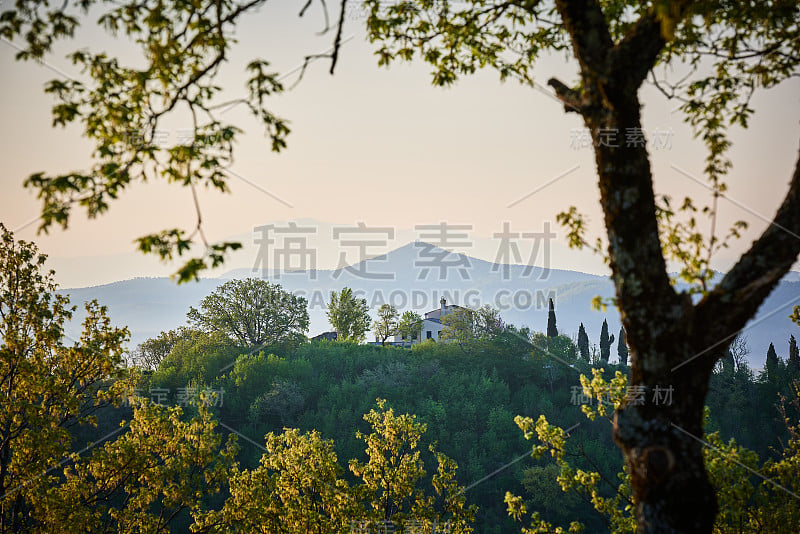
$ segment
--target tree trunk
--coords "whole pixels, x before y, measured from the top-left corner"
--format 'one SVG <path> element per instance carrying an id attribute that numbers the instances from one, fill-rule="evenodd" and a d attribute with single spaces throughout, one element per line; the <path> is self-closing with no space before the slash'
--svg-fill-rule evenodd
<path id="1" fill-rule="evenodd" d="M 708 480 L 703 457 L 703 409 L 711 372 L 706 363 L 716 356 L 705 355 L 703 362 L 694 361 L 673 371 L 667 366 L 653 372 L 646 372 L 642 363 L 664 354 L 656 354 L 640 357 L 638 353 L 632 353 L 632 384 L 646 386 L 643 402 L 630 403 L 615 413 L 614 438 L 622 451 L 630 474 L 639 533 L 688 533 L 711 532 L 718 508 L 714 489 Z M 700 351 L 687 344 L 676 343 L 670 348 L 678 357 L 669 361 L 687 361 Z M 665 397 L 657 398 L 655 394 L 659 390 L 663 393 L 671 390 L 671 400 Z"/>
<path id="2" fill-rule="evenodd" d="M 641 129 L 639 104 L 635 89 L 605 87 L 604 92 L 612 110 L 585 118 L 595 138 L 597 170 L 609 243 L 609 255 L 617 301 L 631 348 L 631 377 L 628 404 L 615 414 L 614 439 L 621 449 L 630 472 L 639 533 L 711 533 L 717 510 L 715 494 L 706 474 L 702 451 L 704 404 L 713 365 L 728 345 L 724 343 L 708 352 L 704 334 L 709 330 L 698 322 L 690 295 L 676 293 L 669 282 L 659 237 L 650 163 L 645 146 L 628 146 L 624 140 L 624 132 Z M 657 391 L 671 391 L 671 403 L 654 397 Z M 602 136 L 608 131 L 620 133 L 615 144 Z"/>

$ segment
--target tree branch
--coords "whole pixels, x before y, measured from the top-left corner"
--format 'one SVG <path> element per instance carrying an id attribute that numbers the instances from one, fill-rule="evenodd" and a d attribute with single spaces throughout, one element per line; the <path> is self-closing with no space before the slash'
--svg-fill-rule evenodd
<path id="1" fill-rule="evenodd" d="M 565 112 L 573 112 L 582 113 L 581 100 L 581 96 L 580 92 L 567 86 L 559 80 L 555 78 L 552 78 L 548 81 L 548 85 L 554 89 L 556 97 L 564 103 Z"/>
<path id="2" fill-rule="evenodd" d="M 641 17 L 632 28 L 610 53 L 609 60 L 609 81 L 616 86 L 618 91 L 624 91 L 630 89 L 638 89 L 655 63 L 659 54 L 666 42 L 662 35 L 661 24 L 652 12 Z"/>
<path id="3" fill-rule="evenodd" d="M 653 322 L 664 321 L 668 317 L 677 317 L 682 306 L 670 284 L 661 248 L 656 218 L 651 169 L 646 147 L 628 144 L 618 137 L 608 140 L 605 135 L 619 136 L 641 129 L 638 89 L 655 60 L 663 43 L 659 30 L 655 36 L 645 34 L 657 25 L 652 21 L 640 22 L 633 27 L 618 47 L 614 46 L 604 14 L 596 0 L 557 0 L 556 4 L 570 37 L 581 68 L 582 90 L 579 100 L 581 113 L 593 136 L 601 199 L 608 239 L 610 263 L 619 306 L 623 313 L 623 322 L 636 353 L 657 354 L 661 336 L 669 337 L 666 328 L 653 335 Z M 613 57 L 615 68 L 623 68 L 622 62 L 637 60 L 642 73 L 640 79 L 626 83 L 615 83 L 610 78 Z M 559 96 L 566 101 L 577 98 L 577 92 L 559 83 L 550 81 Z M 651 40 L 645 50 L 634 50 L 635 46 L 643 47 L 646 39 Z M 621 81 L 627 73 L 620 72 L 618 76 Z M 642 306 L 642 302 L 653 303 L 650 307 Z"/>
<path id="4" fill-rule="evenodd" d="M 604 14 L 598 2 L 594 0 L 556 0 L 556 6 L 572 42 L 574 55 L 579 62 L 584 79 L 605 79 L 607 75 L 606 68 L 606 59 L 613 46 L 613 43 Z M 586 88 L 592 84 L 585 84 Z"/>
<path id="5" fill-rule="evenodd" d="M 710 344 L 744 327 L 782 277 L 788 272 L 800 253 L 800 178 L 800 155 L 795 166 L 789 189 L 771 224 L 753 244 L 721 281 L 697 306 L 698 321 L 706 327 L 706 344 Z"/>
<path id="6" fill-rule="evenodd" d="M 335 36 L 331 58 L 330 74 L 333 74 L 338 60 L 339 51 L 342 43 L 341 37 L 345 19 L 347 0 L 341 0 L 340 14 L 337 26 L 336 36 Z"/>

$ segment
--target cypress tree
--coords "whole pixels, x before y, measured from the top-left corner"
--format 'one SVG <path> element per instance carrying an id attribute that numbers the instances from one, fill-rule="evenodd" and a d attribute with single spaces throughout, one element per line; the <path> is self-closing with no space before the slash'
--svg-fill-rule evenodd
<path id="1" fill-rule="evenodd" d="M 792 375 L 794 375 L 800 372 L 800 351 L 798 348 L 797 342 L 794 336 L 791 334 L 789 342 L 789 349 L 788 366 Z"/>
<path id="2" fill-rule="evenodd" d="M 590 362 L 589 341 L 584 325 L 581 322 L 579 329 L 577 340 L 577 346 L 579 350 L 580 356 L 584 361 Z"/>
<path id="3" fill-rule="evenodd" d="M 556 317 L 554 309 L 554 304 L 553 299 L 549 299 L 549 308 L 547 330 L 547 336 L 552 338 L 558 336 L 558 332 L 556 324 Z"/>
<path id="4" fill-rule="evenodd" d="M 773 343 L 771 342 L 768 349 L 766 359 L 765 368 L 767 375 L 768 379 L 773 381 L 777 379 L 777 375 L 779 366 L 779 360 L 776 352 Z"/>
<path id="5" fill-rule="evenodd" d="M 610 351 L 611 345 L 614 341 L 614 335 L 609 336 L 608 329 L 608 325 L 606 320 L 604 319 L 601 330 L 600 341 L 600 358 L 603 363 L 608 363 L 610 356 Z"/>
<path id="6" fill-rule="evenodd" d="M 626 365 L 628 364 L 629 351 L 626 342 L 626 338 L 623 326 L 620 329 L 618 341 L 618 353 L 619 363 Z"/>

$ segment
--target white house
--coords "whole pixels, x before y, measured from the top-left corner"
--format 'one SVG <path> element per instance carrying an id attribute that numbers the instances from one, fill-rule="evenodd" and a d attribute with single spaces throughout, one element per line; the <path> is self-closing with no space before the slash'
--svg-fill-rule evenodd
<path id="1" fill-rule="evenodd" d="M 412 344 L 421 342 L 422 340 L 431 339 L 438 342 L 440 332 L 444 329 L 445 325 L 441 321 L 442 318 L 452 313 L 456 310 L 462 308 L 461 306 L 446 303 L 446 300 L 443 296 L 440 302 L 440 308 L 425 313 L 423 320 L 422 328 L 419 336 L 412 336 L 411 342 Z M 402 344 L 404 341 L 400 335 L 395 335 L 393 341 L 394 344 Z"/>

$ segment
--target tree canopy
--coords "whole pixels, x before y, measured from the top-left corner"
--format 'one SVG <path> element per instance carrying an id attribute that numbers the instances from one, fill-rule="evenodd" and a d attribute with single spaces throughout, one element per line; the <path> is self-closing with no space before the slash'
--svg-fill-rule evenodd
<path id="1" fill-rule="evenodd" d="M 138 345 L 131 355 L 132 363 L 143 369 L 152 370 L 156 370 L 164 359 L 168 356 L 176 344 L 180 341 L 184 341 L 190 339 L 194 333 L 185 327 L 181 327 L 176 329 L 167 331 L 163 331 L 157 336 L 146 340 Z"/>
<path id="2" fill-rule="evenodd" d="M 327 311 L 327 318 L 336 332 L 338 341 L 350 341 L 358 343 L 363 341 L 370 325 L 369 308 L 365 299 L 355 297 L 351 288 L 345 287 L 339 292 L 332 292 Z"/>
<path id="3" fill-rule="evenodd" d="M 442 317 L 441 321 L 444 326 L 440 333 L 440 339 L 446 341 L 453 341 L 466 350 L 471 349 L 480 344 L 493 340 L 504 331 L 506 326 L 501 317 L 498 309 L 487 304 L 475 309 L 459 307 Z"/>
<path id="4" fill-rule="evenodd" d="M 185 422 L 182 408 L 164 409 L 134 395 L 135 379 L 122 366 L 122 343 L 128 338 L 128 330 L 112 327 L 105 308 L 94 302 L 88 302 L 80 340 L 65 344 L 65 327 L 73 312 L 67 297 L 57 294 L 52 272 L 43 272 L 44 258 L 31 243 L 16 240 L 0 223 L 0 384 L 0 522 L 0 532 L 68 533 L 77 531 L 110 532 L 166 532 L 178 514 L 197 508 L 203 494 L 213 495 L 224 481 L 235 449 L 235 439 L 223 444 L 205 400 L 200 398 L 195 417 Z M 101 439 L 75 453 L 83 442 L 77 434 L 98 426 L 98 418 L 123 401 L 132 404 L 132 418 L 120 422 Z"/>
<path id="5" fill-rule="evenodd" d="M 608 432 L 620 407 L 642 390 L 629 385 L 630 368 L 610 363 L 613 379 L 578 357 L 578 349 L 570 338 L 507 325 L 493 338 L 473 339 L 467 352 L 454 343 L 419 343 L 409 348 L 368 346 L 349 343 L 310 343 L 272 347 L 275 353 L 245 349 L 219 333 L 196 332 L 175 344 L 156 372 L 139 375 L 115 367 L 107 378 L 92 384 L 80 410 L 82 420 L 71 416 L 57 432 L 36 426 L 10 441 L 11 474 L 26 470 L 29 458 L 37 462 L 16 487 L 2 494 L 5 531 L 43 532 L 292 532 L 411 531 L 504 533 L 515 529 L 500 498 L 507 490 L 508 511 L 521 520 L 526 509 L 534 512 L 528 532 L 560 532 L 552 523 L 572 524 L 572 530 L 632 532 L 636 527 L 632 479 Z M 800 409 L 792 382 L 798 378 L 777 356 L 776 372 L 755 377 L 745 363 L 714 367 L 707 404 L 703 455 L 712 486 L 719 492 L 720 512 L 714 521 L 715 532 L 780 532 L 799 518 L 797 426 Z M 26 390 L 11 390 L 0 409 L 45 424 L 62 405 L 47 413 Z M 12 274 L 0 311 L 9 318 L 25 316 L 24 299 L 10 300 L 32 272 L 14 267 L 18 260 L 3 263 Z M 22 377 L 41 394 L 61 376 L 81 376 L 81 369 L 37 368 L 37 377 Z M 104 362 L 103 344 L 86 334 L 77 345 L 54 344 L 53 351 L 75 349 Z M 547 417 L 516 419 L 527 437 L 539 438 L 535 453 L 551 452 L 552 459 L 531 460 L 512 414 L 547 413 Z M 0 345 L 0 363 L 16 362 L 8 345 Z M 241 450 L 222 434 L 220 428 L 244 439 Z M 28 300 L 34 307 L 52 293 L 36 293 Z M 671 387 L 663 402 L 673 403 L 681 392 Z M 375 405 L 376 390 L 389 399 Z M 548 423 L 557 418 L 565 427 Z"/>
<path id="6" fill-rule="evenodd" d="M 273 344 L 288 343 L 297 343 L 303 340 L 308 329 L 309 321 L 306 299 L 287 292 L 278 284 L 273 284 L 264 280 L 249 278 L 244 280 L 234 279 L 221 285 L 201 301 L 199 310 L 192 307 L 187 315 L 191 325 L 206 332 L 217 332 L 227 336 L 241 345 L 254 347 Z"/>
<path id="7" fill-rule="evenodd" d="M 398 323 L 397 329 L 403 340 L 406 341 L 412 342 L 421 338 L 421 332 L 423 324 L 423 319 L 419 314 L 411 310 L 407 310 L 402 315 Z"/>
<path id="8" fill-rule="evenodd" d="M 48 81 L 44 89 L 57 100 L 52 109 L 53 126 L 81 125 L 83 135 L 93 144 L 91 167 L 52 175 L 40 171 L 28 177 L 24 185 L 36 192 L 42 204 L 39 231 L 47 231 L 55 225 L 66 228 L 77 206 L 91 218 L 104 214 L 115 200 L 135 184 L 162 179 L 191 189 L 197 218 L 193 228 L 172 227 L 142 236 L 135 241 L 139 250 L 166 260 L 191 255 L 175 273 L 180 282 L 197 279 L 202 271 L 222 265 L 227 253 L 241 248 L 241 243 L 233 241 L 210 242 L 206 237 L 196 190 L 199 185 L 228 193 L 229 168 L 242 128 L 224 119 L 225 108 L 241 102 L 263 128 L 272 151 L 283 151 L 289 131 L 288 121 L 269 110 L 270 98 L 284 91 L 284 85 L 267 60 L 259 56 L 246 63 L 246 97 L 223 101 L 218 76 L 235 43 L 234 30 L 244 16 L 256 13 L 268 0 L 150 3 L 131 0 L 110 4 L 96 0 L 66 0 L 62 2 L 23 0 L 3 6 L 0 21 L 0 36 L 18 43 L 17 60 L 43 61 L 60 41 L 74 38 L 84 18 L 95 18 L 95 26 L 134 45 L 137 53 L 130 63 L 89 46 L 69 53 L 71 61 L 82 69 L 87 81 L 65 78 Z M 157 136 L 163 125 L 187 112 L 191 119 L 190 133 L 170 146 L 161 146 Z M 338 21 L 331 52 L 307 58 L 305 67 L 314 60 L 328 57 L 334 69 L 341 40 L 342 19 Z"/>
<path id="9" fill-rule="evenodd" d="M 357 530 L 391 531 L 446 528 L 454 534 L 470 534 L 476 509 L 466 505 L 462 487 L 455 481 L 456 463 L 430 446 L 439 468 L 431 478 L 433 492 L 420 486 L 426 473 L 419 443 L 427 427 L 410 414 L 397 415 L 379 398 L 376 407 L 363 416 L 370 426 L 370 433 L 357 432 L 356 436 L 366 447 L 367 461 L 350 460 L 349 468 L 359 482 L 352 485 L 345 480 L 332 441 L 322 439 L 317 431 L 302 433 L 296 429 L 287 429 L 281 434 L 267 433 L 266 448 L 256 469 L 236 471 L 230 481 L 231 495 L 220 509 L 201 514 L 193 528 L 194 532 L 222 532 L 237 531 L 298 534 L 310 532 L 341 533 Z"/>
<path id="10" fill-rule="evenodd" d="M 112 327 L 105 308 L 92 301 L 86 305 L 87 315 L 80 341 L 64 345 L 65 327 L 75 309 L 66 297 L 55 293 L 54 272 L 44 272 L 45 258 L 32 243 L 15 240 L 13 234 L 0 223 L 0 384 L 0 406 L 0 532 L 16 531 L 29 525 L 33 499 L 51 482 L 50 477 L 40 475 L 48 472 L 70 453 L 68 425 L 92 423 L 92 411 L 114 399 L 114 394 L 99 386 L 109 379 L 121 377 L 122 345 L 128 336 L 127 330 Z"/>
<path id="11" fill-rule="evenodd" d="M 378 311 L 378 315 L 373 324 L 373 330 L 377 339 L 383 346 L 389 337 L 396 335 L 398 332 L 398 325 L 399 315 L 397 309 L 393 306 L 389 304 L 382 304 Z"/>

